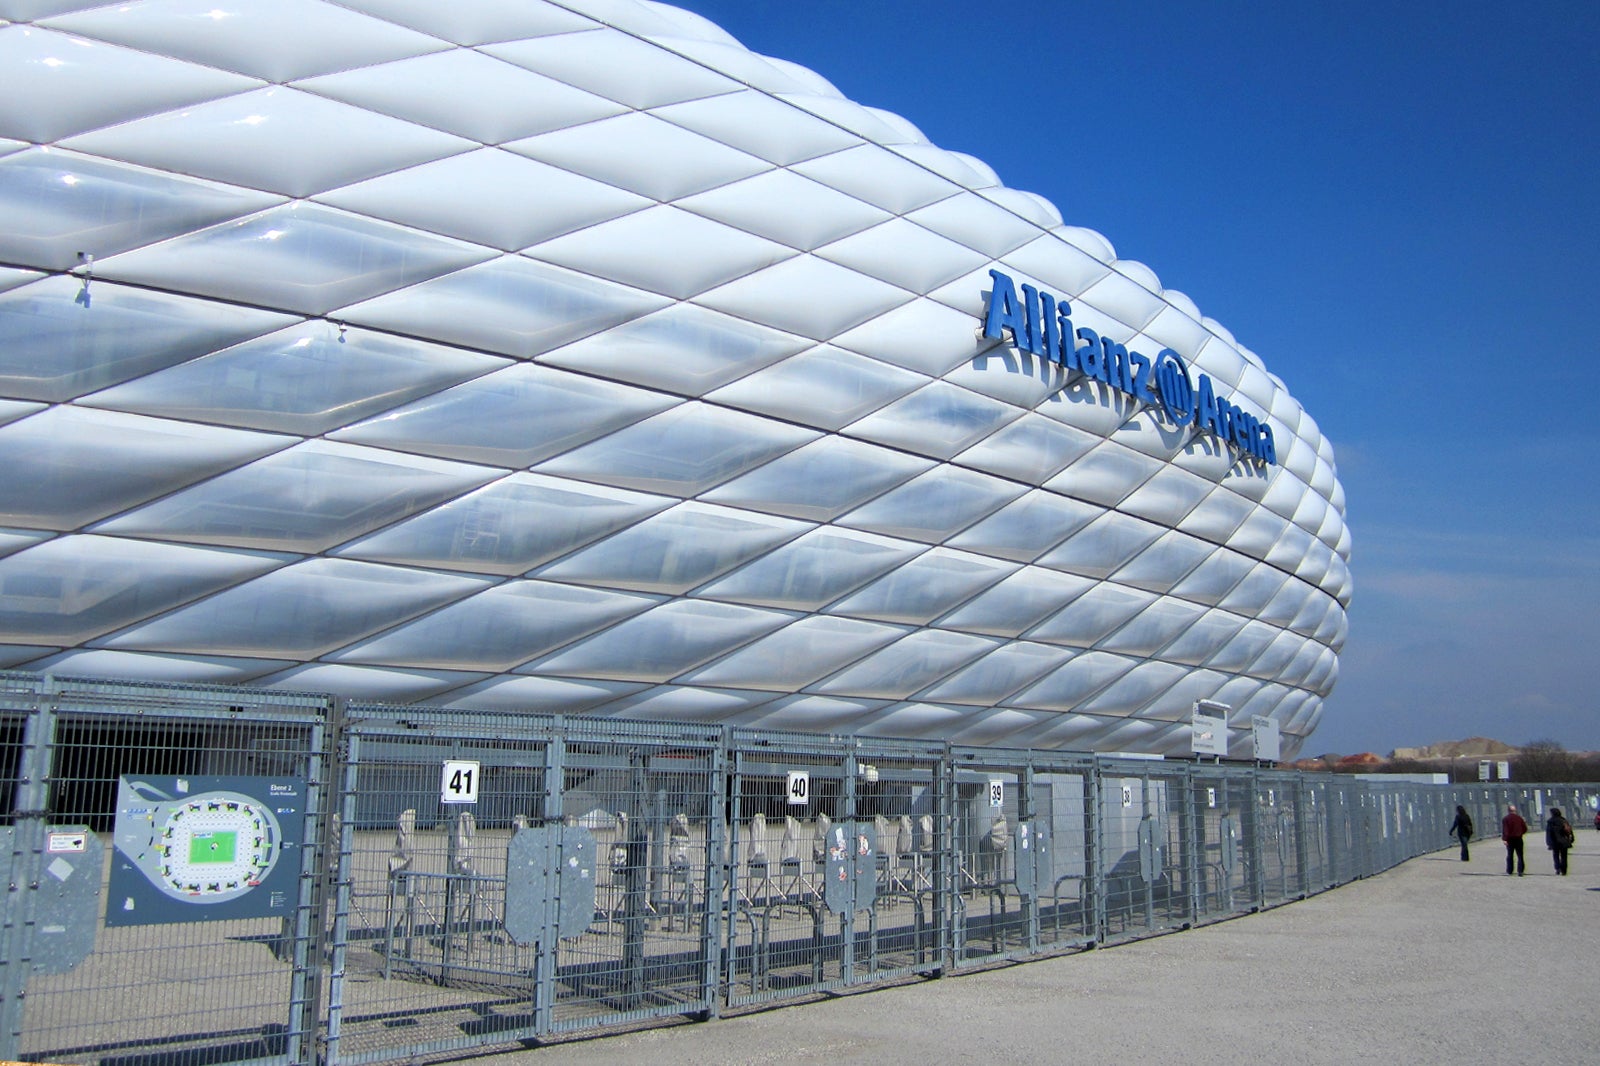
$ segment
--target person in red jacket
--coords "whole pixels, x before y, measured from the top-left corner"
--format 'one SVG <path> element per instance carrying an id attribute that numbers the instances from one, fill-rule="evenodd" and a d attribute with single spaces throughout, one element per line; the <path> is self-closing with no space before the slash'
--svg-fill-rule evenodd
<path id="1" fill-rule="evenodd" d="M 1515 873 L 1519 876 L 1524 875 L 1524 837 L 1527 831 L 1527 824 L 1517 810 L 1516 805 L 1508 805 L 1507 813 L 1502 820 L 1502 839 L 1507 849 L 1506 870 L 1507 875 L 1511 875 L 1515 863 Z"/>

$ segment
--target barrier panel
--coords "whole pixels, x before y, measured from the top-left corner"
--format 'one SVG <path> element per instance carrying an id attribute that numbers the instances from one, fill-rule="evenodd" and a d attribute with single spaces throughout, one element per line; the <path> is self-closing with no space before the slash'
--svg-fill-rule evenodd
<path id="1" fill-rule="evenodd" d="M 13 765 L 7 881 L 32 891 L 9 893 L 5 930 L 0 1058 L 57 1062 L 138 1058 L 156 1062 L 309 1061 L 322 1004 L 312 913 L 319 904 L 319 835 L 324 819 L 326 701 L 308 696 L 46 680 L 25 700 L 12 685 L 4 691 L 8 765 Z M 18 742 L 16 712 L 27 713 Z"/>
<path id="2" fill-rule="evenodd" d="M 1038 909 L 1037 948 L 1042 951 L 1077 950 L 1095 945 L 1099 938 L 1097 882 L 1090 856 L 1097 850 L 1097 803 L 1094 793 L 1095 763 L 1092 757 L 1035 752 L 1030 763 L 1032 808 L 1036 824 L 1040 827 L 1033 880 Z"/>
<path id="3" fill-rule="evenodd" d="M 1194 767 L 1189 777 L 1189 792 L 1194 812 L 1194 842 L 1196 899 L 1195 912 L 1197 921 L 1208 921 L 1247 913 L 1260 905 L 1256 872 L 1258 843 L 1254 831 L 1256 807 L 1252 772 L 1230 773 L 1228 769 L 1214 764 Z"/>
<path id="4" fill-rule="evenodd" d="M 1458 803 L 1471 815 L 1479 840 L 1494 841 L 1509 802 L 1529 821 L 1532 857 L 1552 806 L 1587 831 L 1600 798 L 1600 785 L 1425 784 L 1282 771 L 1245 764 L 1032 751 L 653 722 L 346 703 L 336 698 L 239 689 L 0 675 L 0 858 L 8 888 L 0 930 L 0 1059 L 152 1066 L 358 1063 L 434 1059 L 673 1016 L 712 1019 L 724 1010 L 1150 936 L 1281 904 L 1446 848 Z"/>
<path id="5" fill-rule="evenodd" d="M 340 796 L 343 821 L 333 938 L 337 946 L 327 1040 L 327 1060 L 354 1063 L 460 1052 L 575 1029 L 713 1010 L 721 909 L 721 731 L 713 729 L 538 716 L 490 716 L 400 708 L 350 707 Z"/>
<path id="6" fill-rule="evenodd" d="M 727 900 L 726 1001 L 736 1007 L 912 973 L 937 971 L 943 964 L 947 873 L 944 862 L 946 820 L 941 746 L 838 740 L 737 729 L 731 733 L 730 839 Z"/>
<path id="7" fill-rule="evenodd" d="M 1256 804 L 1255 818 L 1256 844 L 1260 857 L 1260 881 L 1258 894 L 1263 906 L 1269 906 L 1305 897 L 1306 892 L 1304 876 L 1305 857 L 1301 831 L 1301 813 L 1298 775 L 1282 772 L 1257 771 L 1255 792 Z"/>
<path id="8" fill-rule="evenodd" d="M 1113 942 L 1180 928 L 1193 923 L 1197 871 L 1193 865 L 1198 855 L 1191 842 L 1190 793 L 1185 767 L 1169 766 L 1162 760 L 1122 760 L 1100 763 L 1097 883 L 1099 890 L 1102 939 Z"/>

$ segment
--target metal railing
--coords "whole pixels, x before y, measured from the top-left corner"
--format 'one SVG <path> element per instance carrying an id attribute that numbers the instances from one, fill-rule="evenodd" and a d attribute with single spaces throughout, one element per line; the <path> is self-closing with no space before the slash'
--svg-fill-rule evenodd
<path id="1" fill-rule="evenodd" d="M 1588 819 L 1600 785 L 1433 785 L 1282 771 L 1251 766 L 824 736 L 708 726 L 374 705 L 275 692 L 0 674 L 0 852 L 8 888 L 0 937 L 0 1058 L 66 1062 L 342 1064 L 440 1056 L 677 1015 L 711 1018 L 726 1010 L 921 974 L 934 975 L 1165 933 L 1302 898 L 1446 846 L 1456 804 L 1466 806 L 1481 834 L 1495 832 L 1506 803 L 1518 803 L 1535 833 L 1552 805 Z"/>

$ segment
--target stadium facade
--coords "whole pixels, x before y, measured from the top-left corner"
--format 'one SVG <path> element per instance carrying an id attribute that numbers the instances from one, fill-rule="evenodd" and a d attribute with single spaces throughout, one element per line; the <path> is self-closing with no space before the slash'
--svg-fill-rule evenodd
<path id="1" fill-rule="evenodd" d="M 1318 722 L 1347 626 L 1349 536 L 1331 447 L 1276 375 L 1192 302 L 1036 195 L 1006 188 L 982 161 L 934 147 L 905 119 L 848 101 L 815 72 L 752 53 L 697 15 L 634 0 L 142 2 L 7 1 L 0 25 L 0 394 L 0 667 L 72 675 L 246 684 L 442 706 L 687 720 L 1030 747 L 1186 753 L 1196 699 L 1278 721 L 1289 758 Z"/>

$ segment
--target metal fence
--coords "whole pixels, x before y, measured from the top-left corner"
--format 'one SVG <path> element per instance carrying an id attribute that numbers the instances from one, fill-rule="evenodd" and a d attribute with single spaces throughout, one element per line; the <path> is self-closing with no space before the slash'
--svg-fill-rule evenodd
<path id="1" fill-rule="evenodd" d="M 0 855 L 8 888 L 0 937 L 0 1058 L 149 1066 L 426 1060 L 669 1016 L 714 1017 L 726 1009 L 1152 936 L 1296 900 L 1446 846 L 1457 803 L 1467 808 L 1481 835 L 1495 835 L 1506 803 L 1518 803 L 1535 832 L 1550 806 L 1589 818 L 1600 786 L 1431 785 L 1290 772 L 1240 765 L 984 748 L 664 723 L 364 705 L 292 693 L 0 675 Z"/>

